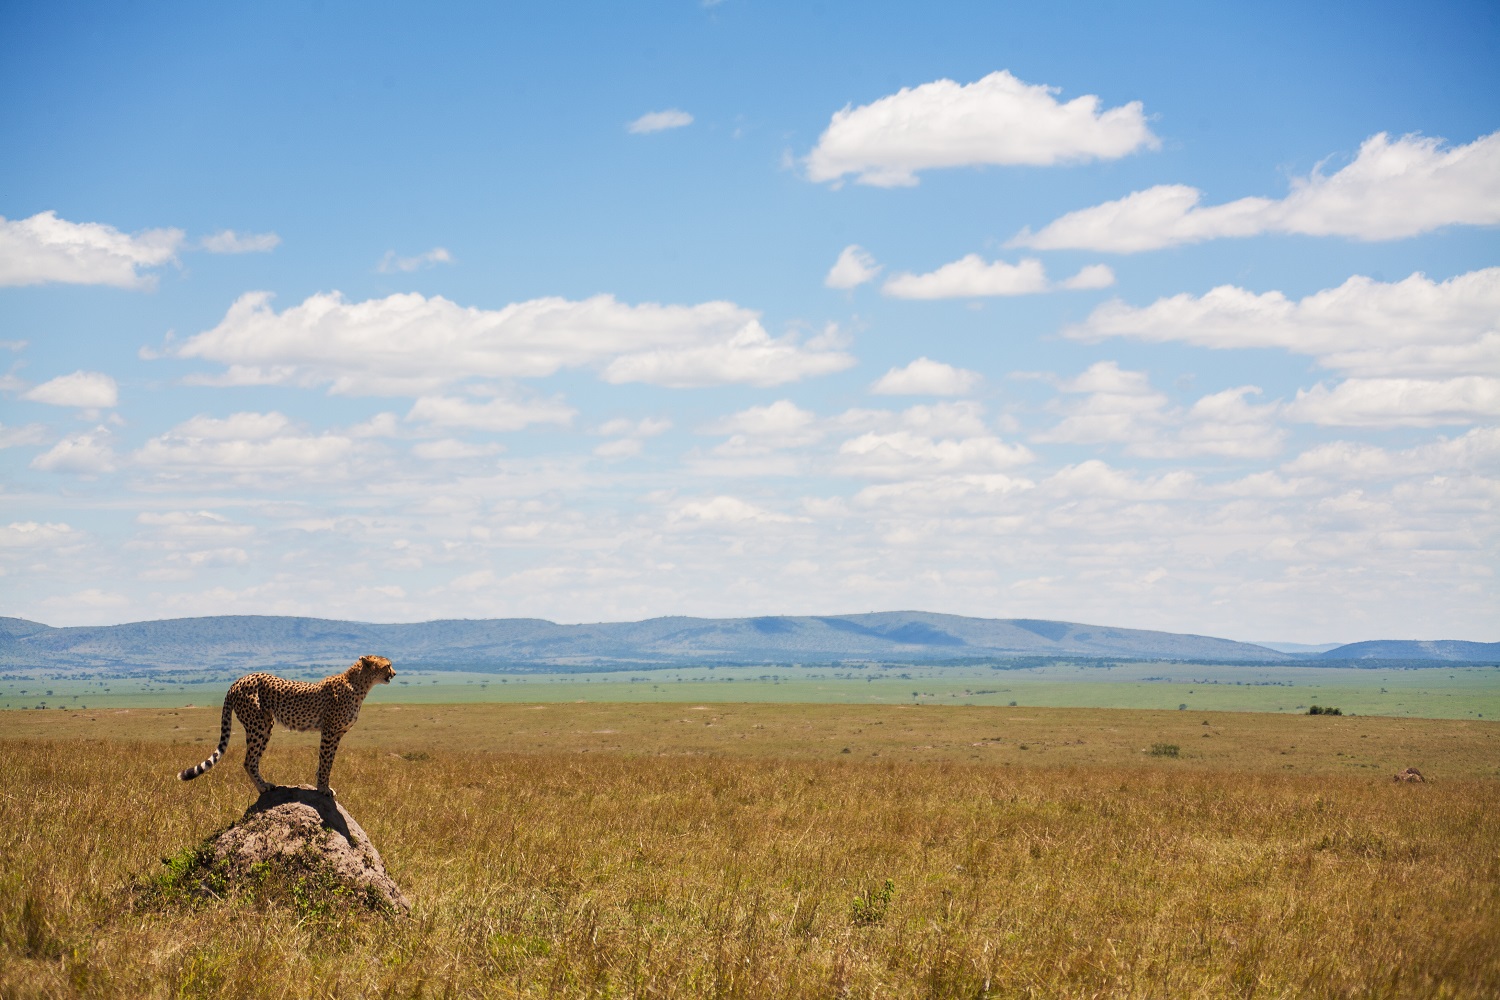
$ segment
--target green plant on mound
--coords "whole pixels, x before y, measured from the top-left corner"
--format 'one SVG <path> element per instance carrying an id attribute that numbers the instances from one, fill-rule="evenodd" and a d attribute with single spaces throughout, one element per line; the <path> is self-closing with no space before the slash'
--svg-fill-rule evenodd
<path id="1" fill-rule="evenodd" d="M 238 863 L 233 856 L 215 857 L 213 835 L 200 844 L 162 858 L 163 870 L 147 877 L 137 877 L 132 886 L 138 910 L 205 906 L 219 901 L 258 909 L 285 908 L 306 919 L 328 921 L 362 911 L 388 914 L 392 907 L 371 887 L 352 887 L 324 858 L 312 841 L 296 853 L 247 864 Z"/>
<path id="2" fill-rule="evenodd" d="M 1160 757 L 1176 758 L 1180 757 L 1180 746 L 1176 744 L 1162 743 L 1153 743 L 1149 752 L 1151 756 Z"/>
<path id="3" fill-rule="evenodd" d="M 1321 707 L 1316 704 L 1312 704 L 1308 709 L 1306 714 L 1315 716 L 1318 715 L 1341 716 L 1343 714 L 1341 709 L 1337 707 Z"/>

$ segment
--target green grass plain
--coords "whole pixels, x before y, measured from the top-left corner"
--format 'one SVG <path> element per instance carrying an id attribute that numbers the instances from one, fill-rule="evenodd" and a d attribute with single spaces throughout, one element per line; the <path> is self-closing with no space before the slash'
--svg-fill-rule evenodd
<path id="1" fill-rule="evenodd" d="M 254 797 L 240 766 L 242 733 L 218 768 L 189 784 L 174 774 L 205 756 L 218 735 L 216 708 L 0 712 L 0 996 L 9 997 L 1314 997 L 1493 997 L 1500 982 L 1500 722 L 1384 717 L 978 706 L 556 702 L 368 705 L 340 752 L 333 783 L 416 906 L 404 921 L 234 897 L 193 905 L 140 906 L 131 886 L 239 815 Z M 277 729 L 263 768 L 271 781 L 306 782 L 316 765 L 315 736 Z M 1389 775 L 1411 765 L 1430 776 L 1428 785 L 1393 784 Z"/>
<path id="2" fill-rule="evenodd" d="M 1173 709 L 1185 704 L 1188 711 L 1303 712 L 1309 704 L 1332 705 L 1356 714 L 1438 718 L 1500 719 L 1500 667 L 1440 666 L 1419 669 L 1129 663 L 1108 668 L 1059 664 L 1023 669 L 915 666 L 851 668 L 723 667 L 584 674 L 505 674 L 401 669 L 396 685 L 374 691 L 371 703 L 662 702 L 742 702 L 959 705 L 1106 708 Z M 15 673 L 0 681 L 0 709 L 152 707 L 218 704 L 232 677 L 210 676 L 176 679 L 130 677 L 92 678 L 35 672 L 27 676 Z M 322 677 L 315 669 L 296 676 Z"/>

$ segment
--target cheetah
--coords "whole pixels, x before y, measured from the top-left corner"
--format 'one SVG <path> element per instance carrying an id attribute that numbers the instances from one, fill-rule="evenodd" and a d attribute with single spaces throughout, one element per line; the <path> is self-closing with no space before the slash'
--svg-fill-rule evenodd
<path id="1" fill-rule="evenodd" d="M 261 672 L 242 677 L 232 684 L 223 703 L 220 741 L 214 753 L 202 763 L 179 773 L 179 780 L 190 781 L 213 767 L 229 747 L 232 714 L 237 715 L 246 731 L 245 770 L 259 793 L 274 787 L 260 776 L 259 763 L 276 721 L 294 730 L 321 730 L 317 790 L 333 798 L 335 794 L 328 784 L 339 742 L 356 720 L 363 701 L 375 683 L 388 683 L 396 675 L 389 659 L 366 654 L 343 672 L 315 683 L 290 680 Z"/>

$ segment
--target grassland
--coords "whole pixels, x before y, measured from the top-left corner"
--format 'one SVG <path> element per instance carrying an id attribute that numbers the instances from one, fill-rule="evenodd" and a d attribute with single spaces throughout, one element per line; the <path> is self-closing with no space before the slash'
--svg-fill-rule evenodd
<path id="1" fill-rule="evenodd" d="M 1185 704 L 1188 711 L 1301 712 L 1311 703 L 1336 705 L 1349 713 L 1431 718 L 1500 719 L 1500 668 L 1452 665 L 1417 669 L 1132 663 L 1103 667 L 1060 663 L 1023 669 L 908 665 L 855 667 L 709 667 L 589 674 L 510 674 L 400 669 L 399 683 L 372 694 L 375 703 L 544 702 L 737 702 L 960 705 L 1107 708 L 1172 709 Z M 33 671 L 0 677 L 0 708 L 101 709 L 217 704 L 232 677 L 206 674 L 186 677 L 123 675 L 106 678 Z M 326 671 L 320 668 L 297 675 L 320 678 Z"/>
<path id="2" fill-rule="evenodd" d="M 217 732 L 215 709 L 0 712 L 0 996 L 1167 997 L 1485 997 L 1500 994 L 1500 723 L 1167 711 L 912 706 L 544 703 L 368 706 L 340 754 L 334 781 L 343 802 L 369 831 L 417 908 L 407 921 L 236 902 L 141 908 L 129 888 L 171 855 L 235 819 L 252 798 L 234 749 L 221 767 L 185 786 L 173 774 L 203 757 Z M 315 762 L 310 737 L 278 730 L 264 769 L 273 780 L 306 781 Z M 1413 764 L 1435 779 L 1427 785 L 1393 785 L 1389 773 Z"/>

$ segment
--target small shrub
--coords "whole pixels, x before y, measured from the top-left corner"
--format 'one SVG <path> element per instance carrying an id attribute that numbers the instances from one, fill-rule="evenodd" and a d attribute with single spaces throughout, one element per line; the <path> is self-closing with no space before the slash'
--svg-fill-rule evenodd
<path id="1" fill-rule="evenodd" d="M 868 888 L 852 901 L 850 919 L 855 925 L 866 926 L 881 923 L 885 918 L 890 903 L 895 893 L 895 882 L 888 877 L 879 889 Z"/>
<path id="2" fill-rule="evenodd" d="M 1178 758 L 1180 755 L 1180 746 L 1176 744 L 1160 743 L 1154 743 L 1149 751 L 1151 756 L 1158 757 Z"/>
<path id="3" fill-rule="evenodd" d="M 1307 715 L 1325 715 L 1340 716 L 1343 714 L 1340 708 L 1334 707 L 1321 707 L 1313 703 L 1307 710 Z"/>

